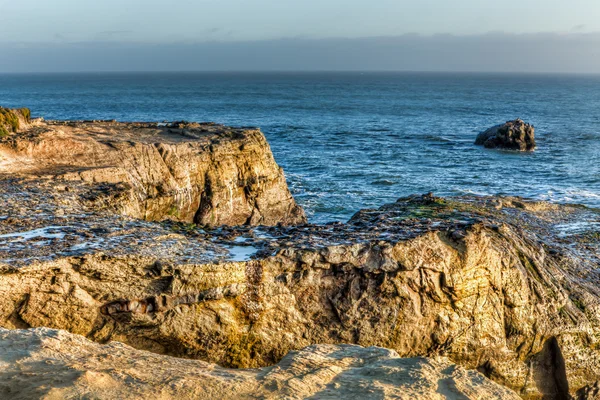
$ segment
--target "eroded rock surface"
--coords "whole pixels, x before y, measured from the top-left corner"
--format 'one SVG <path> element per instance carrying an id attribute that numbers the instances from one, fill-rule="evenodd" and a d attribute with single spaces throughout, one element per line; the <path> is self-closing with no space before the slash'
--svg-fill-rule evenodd
<path id="1" fill-rule="evenodd" d="M 16 400 L 37 398 L 52 399 L 76 398 L 115 399 L 279 399 L 283 398 L 292 399 L 356 399 L 383 398 L 437 400 L 446 399 L 519 399 L 517 394 L 487 379 L 477 371 L 467 371 L 443 358 L 419 358 L 401 359 L 395 351 L 374 347 L 366 348 L 348 345 L 315 345 L 287 355 L 277 365 L 260 369 L 242 370 L 225 369 L 206 362 L 173 358 L 137 350 L 117 342 L 101 345 L 63 331 L 41 328 L 27 331 L 18 330 L 10 331 L 0 329 L 0 396 Z"/>
<path id="2" fill-rule="evenodd" d="M 1 192 L 10 216 L 0 223 L 0 326 L 13 329 L 45 326 L 67 330 L 101 343 L 114 340 L 151 352 L 200 359 L 230 367 L 262 367 L 278 363 L 289 351 L 320 343 L 389 347 L 403 357 L 443 355 L 465 368 L 475 369 L 526 398 L 562 398 L 600 379 L 600 330 L 599 211 L 576 206 L 562 206 L 503 197 L 443 199 L 427 195 L 405 198 L 376 210 L 361 210 L 346 224 L 263 227 L 225 227 L 209 230 L 177 222 L 146 222 L 111 214 L 109 205 L 115 193 L 81 182 L 44 181 L 11 179 Z"/>
<path id="3" fill-rule="evenodd" d="M 479 134 L 476 139 L 475 144 L 484 146 L 487 148 L 497 148 L 524 151 L 530 151 L 534 150 L 536 146 L 535 137 L 535 130 L 533 126 L 520 119 L 516 119 L 493 127 Z"/>
<path id="4" fill-rule="evenodd" d="M 477 370 L 525 398 L 563 399 L 576 393 L 591 397 L 600 378 L 600 211 L 578 206 L 558 205 L 505 197 L 468 197 L 444 199 L 428 195 L 407 197 L 379 209 L 359 211 L 348 223 L 309 225 L 293 200 L 259 130 L 235 129 L 207 124 L 122 124 L 111 122 L 46 123 L 36 120 L 0 139 L 0 328 L 17 329 L 44 327 L 63 329 L 100 343 L 115 341 L 158 354 L 138 353 L 159 361 L 159 354 L 194 358 L 228 367 L 268 367 L 280 362 L 288 352 L 313 345 L 346 343 L 391 348 L 401 357 L 446 357 L 463 368 Z M 253 390 L 271 390 L 273 395 L 287 385 L 307 385 L 301 378 L 288 376 L 263 387 L 261 371 L 235 373 L 208 366 L 229 376 L 255 374 Z M 107 349 L 71 335 L 53 333 L 54 339 L 96 351 Z M 29 331 L 2 334 L 31 343 L 50 331 Z M 339 367 L 338 358 L 324 355 L 338 367 L 320 369 L 316 379 Z M 342 351 L 330 346 L 307 349 L 316 354 Z M 77 374 L 65 393 L 85 387 Z M 201 362 L 166 359 L 178 366 Z M 118 378 L 102 375 L 109 383 Z M 357 353 L 347 359 L 363 359 Z"/>
<path id="5" fill-rule="evenodd" d="M 12 175 L 119 186 L 120 195 L 112 205 L 121 214 L 147 220 L 170 219 L 212 226 L 227 225 L 257 225 L 292 224 L 305 222 L 304 213 L 291 196 L 282 170 L 276 163 L 263 134 L 256 128 L 233 128 L 212 124 L 182 123 L 167 124 L 145 123 L 121 123 L 106 121 L 68 122 L 38 121 L 21 127 L 19 134 L 12 134 L 0 139 L 0 172 Z"/>

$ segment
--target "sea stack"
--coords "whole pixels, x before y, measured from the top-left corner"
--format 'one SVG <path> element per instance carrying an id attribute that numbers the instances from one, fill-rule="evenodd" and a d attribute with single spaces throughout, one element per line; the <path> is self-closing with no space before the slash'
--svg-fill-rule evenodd
<path id="1" fill-rule="evenodd" d="M 496 148 L 523 151 L 533 151 L 536 147 L 534 131 L 534 126 L 520 119 L 516 119 L 490 128 L 478 135 L 475 142 L 476 145 L 482 145 L 488 148 Z"/>

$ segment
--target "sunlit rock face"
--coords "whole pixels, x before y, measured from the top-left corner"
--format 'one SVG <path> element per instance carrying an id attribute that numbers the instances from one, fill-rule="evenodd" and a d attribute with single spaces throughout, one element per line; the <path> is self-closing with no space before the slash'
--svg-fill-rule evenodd
<path id="1" fill-rule="evenodd" d="M 256 128 L 232 128 L 213 124 L 179 123 L 170 124 L 99 122 L 35 122 L 31 125 L 0 140 L 0 154 L 1 172 L 71 181 L 120 185 L 121 196 L 112 205 L 122 214 L 147 220 L 169 219 L 213 226 L 226 225 L 257 225 L 292 224 L 304 222 L 306 218 L 301 208 L 297 206 L 288 189 L 282 169 L 276 164 L 264 135 Z"/>
<path id="2" fill-rule="evenodd" d="M 377 209 L 360 211 L 346 223 L 310 225 L 294 202 L 260 132 L 194 124 L 121 124 L 109 122 L 47 123 L 33 121 L 23 132 L 14 132 L 0 140 L 0 200 L 4 208 L 0 220 L 0 325 L 6 329 L 59 328 L 101 344 L 118 340 L 157 359 L 165 355 L 193 358 L 228 367 L 269 367 L 281 361 L 291 351 L 318 344 L 334 347 L 310 347 L 301 354 L 337 352 L 335 345 L 344 343 L 389 348 L 389 357 L 447 357 L 450 362 L 482 374 L 526 398 L 565 398 L 576 393 L 593 394 L 600 375 L 600 211 L 578 206 L 558 205 L 506 197 L 439 198 L 432 195 L 406 197 Z M 96 344 L 66 335 L 62 339 L 100 351 Z M 348 359 L 364 359 L 360 350 Z M 437 379 L 446 380 L 447 367 Z M 179 195 L 189 189 L 196 196 Z M 32 330 L 13 333 L 24 337 Z M 287 385 L 283 378 L 272 385 Z"/>
<path id="3" fill-rule="evenodd" d="M 467 371 L 443 358 L 416 358 L 402 359 L 393 351 L 381 348 L 346 345 L 314 345 L 297 352 L 291 352 L 274 366 L 251 370 L 227 369 L 201 361 L 174 358 L 137 350 L 117 342 L 101 345 L 64 331 L 40 328 L 26 331 L 0 331 L 0 395 L 18 395 L 22 398 L 53 398 L 146 399 L 155 398 L 159 393 L 161 399 L 209 398 L 214 399 L 292 399 L 315 398 L 323 399 L 356 398 L 393 398 L 435 400 L 446 399 L 482 399 L 517 400 L 520 396 L 474 371 Z"/>
<path id="4" fill-rule="evenodd" d="M 428 196 L 407 197 L 377 210 L 361 210 L 346 224 L 263 227 L 224 227 L 210 230 L 175 222 L 146 222 L 95 210 L 104 193 L 95 198 L 83 182 L 57 182 L 41 187 L 39 181 L 12 181 L 13 191 L 6 202 L 13 216 L 2 221 L 0 239 L 0 325 L 6 328 L 50 327 L 64 329 L 102 343 L 113 340 L 156 353 L 195 358 L 230 367 L 262 367 L 278 363 L 289 351 L 320 343 L 349 343 L 393 349 L 402 357 L 442 355 L 467 369 L 475 369 L 526 398 L 560 398 L 600 379 L 599 334 L 600 287 L 597 232 L 600 216 L 596 210 L 498 197 L 445 199 Z M 51 205 L 59 200 L 66 204 L 58 221 Z M 40 200 L 40 187 L 45 192 L 47 208 L 28 206 Z M 30 212 L 32 207 L 42 211 L 34 219 Z"/>

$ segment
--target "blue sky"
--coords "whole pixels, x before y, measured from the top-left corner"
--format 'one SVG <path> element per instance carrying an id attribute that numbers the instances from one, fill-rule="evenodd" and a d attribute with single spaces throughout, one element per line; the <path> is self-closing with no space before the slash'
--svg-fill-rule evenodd
<path id="1" fill-rule="evenodd" d="M 446 33 L 457 35 L 472 35 L 494 32 L 524 33 L 549 32 L 567 33 L 600 31 L 600 0 L 342 0 L 94 0 L 0 0 L 0 9 L 4 15 L 0 30 L 0 42 L 66 42 L 89 41 L 184 42 L 259 40 L 285 38 L 349 38 L 379 36 L 391 36 L 413 33 L 427 35 Z"/>

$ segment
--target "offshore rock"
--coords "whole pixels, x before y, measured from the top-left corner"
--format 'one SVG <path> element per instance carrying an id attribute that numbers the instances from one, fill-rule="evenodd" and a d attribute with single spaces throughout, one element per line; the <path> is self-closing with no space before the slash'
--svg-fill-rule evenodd
<path id="1" fill-rule="evenodd" d="M 107 206 L 124 215 L 153 221 L 167 219 L 212 226 L 227 225 L 258 225 L 293 224 L 305 222 L 304 212 L 295 202 L 288 189 L 282 169 L 276 164 L 264 135 L 256 128 L 233 128 L 212 124 L 182 123 L 167 124 L 145 123 L 120 123 L 109 121 L 56 122 L 36 120 L 29 125 L 22 125 L 19 134 L 12 134 L 0 139 L 0 172 L 11 176 L 68 181 L 80 181 L 103 187 L 109 192 L 118 193 Z"/>
<path id="2" fill-rule="evenodd" d="M 265 367 L 279 362 L 288 352 L 312 345 L 348 343 L 394 349 L 400 357 L 443 356 L 467 369 L 475 369 L 526 398 L 562 399 L 600 379 L 600 211 L 577 206 L 559 205 L 505 197 L 466 197 L 446 200 L 429 195 L 404 198 L 375 210 L 361 210 L 346 224 L 263 227 L 226 227 L 210 230 L 175 222 L 146 222 L 112 214 L 108 207 L 116 193 L 82 182 L 13 178 L 1 182 L 0 196 L 7 216 L 0 223 L 0 326 L 11 329 L 42 327 L 64 329 L 101 343 L 113 340 L 156 353 L 194 358 L 229 367 Z"/>
<path id="3" fill-rule="evenodd" d="M 117 342 L 101 345 L 63 331 L 41 328 L 30 330 L 0 331 L 0 397 L 14 400 L 39 398 L 50 399 L 78 398 L 113 399 L 258 399 L 299 399 L 308 398 L 331 399 L 347 398 L 376 399 L 386 398 L 435 400 L 448 399 L 520 399 L 517 394 L 487 379 L 477 371 L 467 371 L 443 358 L 419 358 L 401 359 L 395 351 L 374 347 L 366 348 L 349 345 L 314 345 L 297 352 L 291 352 L 276 365 L 259 369 L 245 370 L 226 369 L 206 362 L 173 358 L 137 350 Z"/>
<path id="4" fill-rule="evenodd" d="M 531 151 L 535 149 L 536 145 L 533 125 L 526 123 L 520 119 L 507 122 L 503 124 L 495 126 L 479 134 L 476 139 L 475 144 L 484 146 L 487 148 L 498 148 L 523 151 Z"/>

